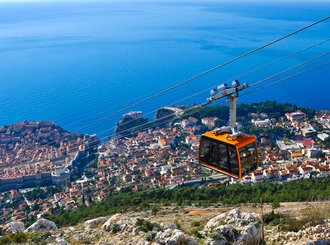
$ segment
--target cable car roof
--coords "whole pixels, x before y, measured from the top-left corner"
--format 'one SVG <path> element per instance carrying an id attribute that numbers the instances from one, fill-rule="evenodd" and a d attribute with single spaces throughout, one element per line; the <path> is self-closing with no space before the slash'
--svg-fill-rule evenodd
<path id="1" fill-rule="evenodd" d="M 229 135 L 231 134 L 227 133 L 222 133 L 217 135 L 213 132 L 215 131 L 210 131 L 205 133 L 202 135 L 215 140 L 232 145 L 238 148 L 240 148 L 251 143 L 255 143 L 256 141 L 256 140 L 255 136 L 244 134 L 235 138 L 230 138 Z"/>

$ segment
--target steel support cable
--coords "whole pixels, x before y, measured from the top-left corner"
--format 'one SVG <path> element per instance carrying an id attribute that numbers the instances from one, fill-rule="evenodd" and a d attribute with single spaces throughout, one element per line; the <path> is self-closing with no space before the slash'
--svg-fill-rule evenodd
<path id="1" fill-rule="evenodd" d="M 297 68 L 305 65 L 323 57 L 329 54 L 329 52 L 327 52 L 322 54 L 305 61 L 286 69 L 276 73 L 272 75 L 262 79 L 252 84 L 251 87 L 264 82 L 277 76 Z M 151 122 L 147 122 L 137 126 L 135 126 L 131 128 L 126 129 L 123 131 L 122 131 L 118 133 L 128 132 L 134 128 L 139 128 L 145 126 L 150 126 Z M 175 102 L 174 103 L 182 101 L 195 96 L 201 93 L 202 92 L 198 92 L 194 94 L 179 100 Z M 156 120 L 158 121 L 163 121 L 163 120 L 174 116 L 176 114 L 174 113 L 167 115 L 166 118 L 160 118 Z M 106 130 L 105 130 L 98 133 L 99 134 L 103 134 L 115 128 L 111 128 Z M 108 138 L 110 136 L 117 135 L 115 134 L 111 134 L 107 136 L 100 139 Z M 133 122 L 136 120 L 134 119 L 130 121 L 129 121 L 126 123 L 124 123 L 125 125 L 131 122 Z M 190 107 L 185 110 L 187 110 L 191 109 L 191 107 Z M 206 90 L 201 91 L 204 92 L 208 90 Z M 150 114 L 152 113 L 151 111 Z"/>
<path id="2" fill-rule="evenodd" d="M 144 103 L 156 97 L 166 93 L 174 89 L 190 82 L 209 73 L 243 58 L 248 56 L 261 50 L 285 39 L 296 34 L 304 31 L 329 19 L 330 15 L 324 18 L 297 30 L 292 32 L 272 41 L 265 44 L 257 48 L 247 52 L 232 59 L 216 66 L 200 73 L 196 75 L 182 81 L 174 85 L 162 90 L 155 93 L 139 101 L 133 103 L 104 117 L 79 128 L 72 133 L 74 133 L 90 127 L 98 123 L 103 121 L 116 115 L 124 112 L 136 106 Z"/>
<path id="3" fill-rule="evenodd" d="M 240 95 L 240 97 L 245 96 L 249 94 L 257 91 L 280 82 L 293 78 L 311 71 L 313 71 L 322 67 L 323 66 L 328 65 L 330 64 L 330 60 L 327 61 L 312 67 L 293 74 L 275 81 L 271 83 L 265 85 L 254 89 L 255 90 Z M 108 139 L 109 137 L 109 136 L 96 140 L 88 143 L 97 143 L 100 141 L 98 140 Z M 128 137 L 126 136 L 117 136 L 111 139 L 113 139 L 117 140 Z M 189 116 L 195 113 L 196 113 L 196 111 L 193 111 L 185 115 L 185 116 Z M 137 132 L 142 132 L 146 129 L 150 127 L 149 126 Z M 225 105 L 226 101 L 224 101 L 220 103 Z M 178 118 L 178 119 L 182 118 L 181 116 L 176 118 Z M 157 121 L 155 119 L 153 123 Z M 196 108 L 198 109 L 202 108 L 201 106 L 200 108 Z M 166 117 L 163 117 L 162 120 Z M 192 108 L 189 108 L 186 110 L 190 109 Z"/>
<path id="4" fill-rule="evenodd" d="M 294 69 L 307 64 L 327 55 L 330 52 L 326 52 L 313 58 L 306 61 L 293 66 L 289 68 L 272 75 L 258 81 L 253 84 L 259 84 L 286 72 Z M 136 128 L 142 131 L 144 131 L 143 130 L 155 125 L 153 125 L 155 122 L 157 127 L 157 122 L 159 122 L 158 125 L 164 123 L 164 120 L 173 116 L 174 116 L 175 113 L 153 120 L 155 121 L 145 123 L 138 126 L 129 128 L 121 132 L 128 132 L 129 135 L 131 129 Z M 113 139 L 120 138 L 124 138 L 128 136 L 126 135 L 120 135 L 116 136 L 116 134 L 111 134 L 109 135 L 104 137 L 88 143 L 95 143 L 101 140 L 101 141 L 110 138 L 108 137 L 117 136 Z M 280 81 L 285 80 L 303 73 L 304 72 L 299 72 L 295 74 L 283 79 L 280 79 Z M 193 108 L 192 107 L 188 107 L 183 113 L 183 114 L 189 110 Z M 185 114 L 185 116 L 189 116 L 197 111 L 192 111 L 191 114 Z M 74 146 L 78 147 L 78 143 L 74 143 L 74 144 L 70 146 Z M 224 100 L 223 105 L 225 102 Z M 200 108 L 202 107 L 201 105 Z M 198 106 L 197 109 L 198 111 Z"/>
<path id="5" fill-rule="evenodd" d="M 296 52 L 289 54 L 274 61 L 258 67 L 245 73 L 239 75 L 232 79 L 225 81 L 228 82 L 229 82 L 235 79 L 238 79 L 242 77 L 258 71 L 284 60 L 299 54 L 316 47 L 321 45 L 330 41 L 330 38 L 327 39 L 322 41 L 318 43 L 314 44 Z M 213 88 L 216 84 L 208 89 L 202 91 L 197 94 L 193 95 L 195 96 Z M 148 114 L 145 115 L 149 115 L 149 112 Z M 150 115 L 152 113 L 151 111 Z M 184 98 L 187 99 L 189 98 Z M 178 100 L 177 102 L 179 102 Z M 176 103 L 175 101 L 174 103 Z M 90 114 L 89 116 L 91 116 Z"/>
<path id="6" fill-rule="evenodd" d="M 231 79 L 228 79 L 225 83 L 242 77 L 261 70 L 274 64 L 301 53 L 315 47 L 323 44 L 329 41 L 330 39 L 330 38 L 320 42 L 307 47 L 303 49 L 285 56 L 266 64 L 249 71 L 241 74 Z M 178 100 L 173 102 L 171 104 L 165 105 L 168 106 L 173 105 L 178 103 L 196 96 L 206 92 L 213 88 L 215 85 L 211 87 L 198 92 L 194 94 Z M 97 133 L 95 134 L 102 134 L 111 131 L 115 129 L 115 126 Z M 135 119 L 128 121 L 121 124 L 123 126 L 138 120 L 139 119 Z M 154 110 L 152 111 L 151 111 L 144 115 L 150 115 L 156 112 L 158 110 Z M 298 64 L 297 67 L 305 64 L 305 63 L 301 64 Z M 271 78 L 267 78 L 263 80 L 267 80 Z M 284 71 L 280 73 L 284 73 L 286 71 Z M 293 67 L 292 69 L 297 68 Z M 307 63 L 309 62 L 308 60 Z"/>
<path id="7" fill-rule="evenodd" d="M 245 96 L 256 91 L 283 81 L 293 78 L 308 72 L 318 69 L 323 66 L 330 64 L 330 60 L 317 65 L 312 67 L 293 74 L 283 78 L 277 80 L 273 82 L 257 88 L 254 90 L 243 94 L 239 97 Z M 164 119 L 168 118 L 174 115 L 168 115 L 161 118 L 155 120 L 151 122 L 144 124 L 141 125 L 137 127 L 138 131 L 134 131 L 135 133 L 142 132 L 148 128 L 158 126 L 163 123 Z M 127 137 L 127 135 L 117 135 L 118 136 L 112 138 L 111 136 L 115 136 L 116 135 L 107 136 L 100 139 L 101 141 L 109 138 L 117 140 L 122 139 Z M 193 115 L 197 111 L 202 108 L 202 107 L 203 106 L 195 108 L 198 110 L 194 111 L 189 112 L 191 113 L 186 114 L 185 112 L 191 109 L 192 108 L 187 108 L 183 115 L 186 117 L 187 116 Z M 220 104 L 224 104 L 227 102 L 225 101 L 224 101 Z M 178 119 L 182 118 L 181 116 L 177 116 Z M 133 128 L 129 128 L 131 129 L 127 129 L 127 132 L 128 131 Z M 97 142 L 95 141 L 96 142 L 91 142 L 93 143 Z"/>
<path id="8" fill-rule="evenodd" d="M 330 60 L 327 61 L 312 67 L 301 71 L 288 76 L 275 81 L 271 83 L 257 88 L 252 91 L 248 92 L 249 93 L 244 93 L 241 97 L 257 91 L 269 86 L 271 86 L 277 83 L 290 79 L 315 70 L 320 68 L 323 66 L 328 65 L 330 64 Z M 118 136 L 114 138 L 111 139 L 119 140 L 127 137 L 125 136 Z M 189 114 L 191 115 L 195 113 L 197 111 L 193 111 Z M 144 130 L 139 131 L 137 132 L 142 132 L 146 129 L 142 129 Z M 227 103 L 224 101 L 221 104 Z M 184 115 L 186 116 L 190 115 L 188 114 Z M 178 118 L 180 118 L 179 116 Z"/>
<path id="9" fill-rule="evenodd" d="M 296 34 L 301 32 L 329 19 L 330 17 L 330 16 L 324 18 L 297 30 L 283 36 L 279 38 L 261 46 L 251 51 L 245 53 L 230 60 L 212 68 L 180 82 L 170 87 L 160 91 L 146 98 L 127 106 L 127 107 L 123 108 L 112 113 L 104 117 L 86 125 L 75 130 L 70 133 L 77 133 L 81 130 L 87 128 L 105 120 L 125 111 L 133 107 L 141 104 L 149 100 L 174 89 L 180 86 L 198 78 L 211 72 L 220 68 L 236 61 L 254 53 L 269 46 Z M 56 142 L 54 141 L 47 143 L 47 145 Z"/>
<path id="10" fill-rule="evenodd" d="M 277 76 L 294 69 L 307 64 L 316 60 L 325 56 L 329 54 L 330 52 L 326 52 L 322 54 L 315 57 L 304 62 L 298 64 L 289 68 L 272 75 L 266 78 L 260 80 L 248 86 L 251 87 L 252 87 L 256 85 L 264 82 L 265 81 Z"/>
<path id="11" fill-rule="evenodd" d="M 262 82 L 264 82 L 279 75 L 294 69 L 307 64 L 316 60 L 329 54 L 329 52 L 326 52 L 326 53 L 319 55 L 307 61 L 301 63 L 289 68 L 277 73 L 270 76 L 266 78 L 260 80 L 253 84 L 258 84 Z M 311 69 L 308 69 L 301 72 L 296 73 L 285 78 L 284 80 L 286 80 L 292 77 L 294 77 L 307 72 Z M 150 125 L 151 123 L 150 121 L 149 123 L 142 124 L 139 126 Z M 175 113 L 174 113 L 167 116 L 166 117 L 174 116 Z M 189 110 L 193 108 L 189 107 L 184 112 Z M 158 122 L 159 121 L 163 120 L 165 118 L 159 118 Z M 322 62 L 321 64 L 316 67 L 318 67 L 324 65 Z M 128 131 L 133 128 L 130 128 L 124 131 Z M 197 110 L 202 107 L 202 106 L 200 107 L 196 107 Z M 279 80 L 282 81 L 282 79 Z M 196 111 L 192 112 L 195 113 L 195 112 Z M 139 127 L 138 125 L 137 129 Z M 114 133 L 113 135 L 115 135 Z M 110 136 L 112 136 L 111 134 Z"/>
<path id="12" fill-rule="evenodd" d="M 249 92 L 240 95 L 240 97 L 245 96 L 249 94 L 257 91 L 262 89 L 273 85 L 281 82 L 301 75 L 318 69 L 322 67 L 330 64 L 330 60 L 327 61 L 307 69 L 305 69 L 301 71 L 288 76 L 280 79 L 273 82 L 257 88 Z M 126 136 L 119 136 L 112 138 L 113 139 L 120 139 L 128 137 Z M 185 115 L 185 116 L 189 116 L 194 114 L 197 111 L 193 111 L 191 112 Z M 224 101 L 220 103 L 225 105 L 226 101 Z M 137 132 L 141 132 L 146 129 L 142 129 L 144 130 L 139 131 Z M 177 117 L 180 118 L 182 117 Z M 201 106 L 200 108 L 202 108 Z"/>
<path id="13" fill-rule="evenodd" d="M 293 74 L 283 78 L 267 84 L 256 88 L 248 92 L 241 94 L 240 97 L 245 96 L 254 92 L 258 91 L 262 89 L 276 84 L 281 82 L 292 78 L 309 72 L 316 70 L 322 67 L 330 64 L 330 60 L 328 60 L 328 61 L 320 63 L 320 64 Z"/>
<path id="14" fill-rule="evenodd" d="M 276 60 L 266 64 L 258 67 L 254 69 L 247 72 L 241 74 L 233 78 L 226 81 L 224 82 L 229 82 L 233 80 L 238 79 L 242 77 L 261 70 L 272 65 L 289 58 L 302 53 L 306 51 L 321 45 L 330 41 L 330 37 L 329 39 L 327 39 L 307 47 L 298 51 L 289 54 Z M 193 95 L 196 96 L 200 94 L 213 88 L 215 85 L 207 89 L 201 91 Z M 89 114 L 88 117 L 91 117 L 102 113 L 98 112 L 100 113 Z M 149 115 L 157 111 L 155 109 L 154 111 L 146 114 L 144 115 Z M 61 119 L 63 120 L 67 120 L 71 117 L 65 117 Z M 66 124 L 66 126 L 71 125 L 72 125 L 76 122 L 71 122 L 73 123 Z M 190 96 L 190 97 L 182 99 L 188 99 L 194 96 Z M 171 104 L 173 104 L 181 101 L 176 101 Z M 113 127 L 112 129 L 106 130 L 109 131 L 115 128 Z M 91 102 L 94 99 L 90 99 Z M 103 132 L 101 132 L 97 134 L 101 134 Z M 26 111 L 27 112 L 31 110 Z M 86 102 L 81 102 L 84 103 Z"/>

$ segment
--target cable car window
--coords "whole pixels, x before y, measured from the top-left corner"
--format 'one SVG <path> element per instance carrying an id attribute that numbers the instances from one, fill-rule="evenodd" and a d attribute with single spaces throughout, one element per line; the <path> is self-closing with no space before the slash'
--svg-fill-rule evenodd
<path id="1" fill-rule="evenodd" d="M 231 169 L 230 172 L 236 175 L 239 175 L 239 166 L 237 154 L 236 148 L 232 146 L 228 146 L 229 152 L 229 160 Z"/>
<path id="2" fill-rule="evenodd" d="M 215 167 L 221 170 L 238 175 L 238 160 L 236 151 L 235 147 L 223 143 L 206 137 L 202 137 L 201 152 L 201 158 L 202 162 Z"/>
<path id="3" fill-rule="evenodd" d="M 257 169 L 257 164 L 256 147 L 254 143 L 253 143 L 239 149 L 241 161 L 242 171 L 242 176 L 243 176 Z"/>

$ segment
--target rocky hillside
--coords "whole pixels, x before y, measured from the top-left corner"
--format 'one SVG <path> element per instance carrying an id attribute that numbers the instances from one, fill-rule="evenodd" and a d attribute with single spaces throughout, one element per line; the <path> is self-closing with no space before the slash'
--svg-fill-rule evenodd
<path id="1" fill-rule="evenodd" d="M 273 225 L 265 224 L 265 240 L 262 239 L 262 227 L 258 208 L 253 206 L 244 206 L 236 208 L 213 207 L 209 208 L 185 207 L 161 207 L 147 211 L 123 213 L 88 220 L 76 226 L 62 228 L 58 229 L 54 223 L 45 219 L 40 219 L 25 230 L 24 224 L 20 222 L 11 222 L 0 228 L 4 235 L 0 240 L 0 244 L 20 243 L 37 244 L 132 244 L 169 244 L 173 245 L 194 244 L 266 244 L 311 244 L 330 244 L 330 221 L 326 219 L 316 225 L 312 223 L 307 227 L 295 232 L 282 231 L 280 225 Z M 298 215 L 310 204 L 303 204 L 299 207 L 287 204 L 278 209 L 284 214 L 293 214 Z M 322 209 L 330 203 L 317 204 L 318 208 Z M 265 210 L 267 214 L 272 209 L 268 206 Z"/>

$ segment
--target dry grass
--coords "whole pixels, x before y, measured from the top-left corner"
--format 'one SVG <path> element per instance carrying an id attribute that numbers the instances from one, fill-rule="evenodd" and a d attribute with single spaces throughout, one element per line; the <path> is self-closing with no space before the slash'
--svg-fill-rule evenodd
<path id="1" fill-rule="evenodd" d="M 320 207 L 312 207 L 302 210 L 302 214 L 300 218 L 299 217 L 299 221 L 303 223 L 305 227 L 312 226 L 316 226 L 316 225 L 325 223 L 325 220 L 330 217 L 330 206 L 324 206 Z"/>
<path id="2" fill-rule="evenodd" d="M 197 210 L 190 210 L 188 214 L 189 215 L 194 216 L 198 215 L 199 216 L 208 215 L 206 214 L 210 211 L 199 209 Z"/>

